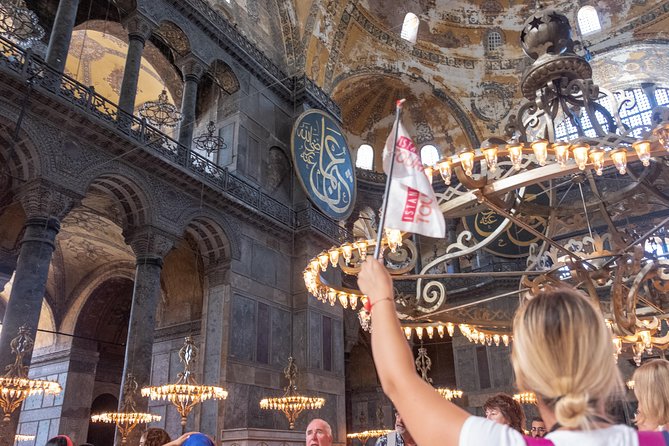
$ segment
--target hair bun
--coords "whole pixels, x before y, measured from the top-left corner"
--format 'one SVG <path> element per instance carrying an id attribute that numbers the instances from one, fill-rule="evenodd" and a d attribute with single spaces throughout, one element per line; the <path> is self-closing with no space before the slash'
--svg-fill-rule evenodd
<path id="1" fill-rule="evenodd" d="M 562 426 L 568 428 L 578 428 L 583 426 L 587 419 L 588 411 L 588 394 L 580 394 L 568 393 L 557 400 L 555 404 L 555 415 L 558 423 Z"/>

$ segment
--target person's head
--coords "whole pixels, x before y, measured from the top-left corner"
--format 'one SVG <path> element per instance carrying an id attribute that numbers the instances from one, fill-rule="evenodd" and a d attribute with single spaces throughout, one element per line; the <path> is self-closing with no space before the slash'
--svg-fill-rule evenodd
<path id="1" fill-rule="evenodd" d="M 595 418 L 602 415 L 604 404 L 614 392 L 622 388 L 619 372 L 615 364 L 611 334 L 601 313 L 585 295 L 573 289 L 561 288 L 542 292 L 519 308 L 514 319 L 512 361 L 518 388 L 522 391 L 532 391 L 536 393 L 539 406 L 554 412 L 557 421 L 562 427 L 588 429 Z"/>
<path id="2" fill-rule="evenodd" d="M 331 426 L 326 421 L 317 418 L 312 420 L 307 427 L 306 434 L 306 446 L 331 446 L 333 439 Z"/>
<path id="3" fill-rule="evenodd" d="M 525 418 L 523 410 L 520 404 L 510 396 L 505 394 L 497 394 L 486 401 L 483 407 L 485 412 L 486 418 L 501 424 L 508 425 L 522 433 L 523 426 L 525 423 Z"/>
<path id="4" fill-rule="evenodd" d="M 215 446 L 213 441 L 206 435 L 201 433 L 194 433 L 189 435 L 187 439 L 183 442 L 182 446 Z"/>
<path id="5" fill-rule="evenodd" d="M 149 428 L 141 435 L 139 445 L 142 446 L 161 446 L 171 441 L 169 434 L 163 429 L 153 427 Z"/>
<path id="6" fill-rule="evenodd" d="M 532 417 L 531 424 L 530 433 L 532 437 L 544 437 L 546 434 L 546 426 L 542 418 L 538 417 Z"/>
<path id="7" fill-rule="evenodd" d="M 655 359 L 645 363 L 636 370 L 633 375 L 634 385 L 634 392 L 638 402 L 638 414 L 635 420 L 638 426 L 650 427 L 654 429 L 669 423 L 669 361 L 662 359 Z"/>
<path id="8" fill-rule="evenodd" d="M 64 435 L 59 435 L 50 439 L 46 442 L 45 446 L 73 446 L 73 442 L 72 441 L 68 436 Z"/>

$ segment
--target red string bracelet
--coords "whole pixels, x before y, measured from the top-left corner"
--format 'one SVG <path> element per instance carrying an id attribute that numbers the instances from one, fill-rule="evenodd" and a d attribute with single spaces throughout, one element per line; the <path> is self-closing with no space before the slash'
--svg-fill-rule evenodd
<path id="1" fill-rule="evenodd" d="M 393 301 L 393 299 L 389 297 L 385 297 L 381 299 L 380 299 L 376 302 L 374 304 L 370 303 L 370 299 L 369 298 L 365 301 L 364 308 L 366 312 L 371 314 L 372 307 L 377 303 L 384 300 L 388 300 Z"/>

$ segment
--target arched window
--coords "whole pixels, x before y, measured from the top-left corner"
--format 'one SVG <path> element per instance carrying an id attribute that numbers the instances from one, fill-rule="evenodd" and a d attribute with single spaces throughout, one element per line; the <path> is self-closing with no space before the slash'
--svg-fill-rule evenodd
<path id="1" fill-rule="evenodd" d="M 597 32 L 601 30 L 601 26 L 597 11 L 593 6 L 583 6 L 578 12 L 577 17 L 578 21 L 579 29 L 582 35 L 590 34 Z"/>
<path id="2" fill-rule="evenodd" d="M 430 166 L 434 166 L 438 162 L 440 158 L 439 153 L 436 147 L 432 145 L 426 145 L 422 147 L 420 154 L 421 154 L 421 160 L 424 165 Z"/>
<path id="3" fill-rule="evenodd" d="M 374 155 L 374 151 L 372 147 L 367 144 L 363 144 L 358 148 L 356 162 L 356 167 L 367 170 L 373 170 Z"/>
<path id="4" fill-rule="evenodd" d="M 490 31 L 487 35 L 487 47 L 488 51 L 494 51 L 498 48 L 501 47 L 503 42 L 501 33 L 497 31 Z"/>
<path id="5" fill-rule="evenodd" d="M 401 33 L 401 38 L 415 44 L 417 39 L 417 35 L 419 24 L 419 19 L 415 14 L 411 13 L 407 13 L 404 19 L 402 28 Z"/>

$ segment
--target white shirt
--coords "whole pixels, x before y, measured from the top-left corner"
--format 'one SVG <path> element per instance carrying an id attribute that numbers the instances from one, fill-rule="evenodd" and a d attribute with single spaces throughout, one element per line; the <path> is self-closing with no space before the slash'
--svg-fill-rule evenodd
<path id="1" fill-rule="evenodd" d="M 545 438 L 549 439 L 557 446 L 639 446 L 637 434 L 633 428 L 623 425 L 614 425 L 609 427 L 590 431 L 577 431 L 559 430 L 549 434 Z M 465 421 L 460 434 L 459 446 L 525 446 L 526 444 L 521 434 L 508 426 L 499 424 L 481 417 L 471 416 Z"/>

